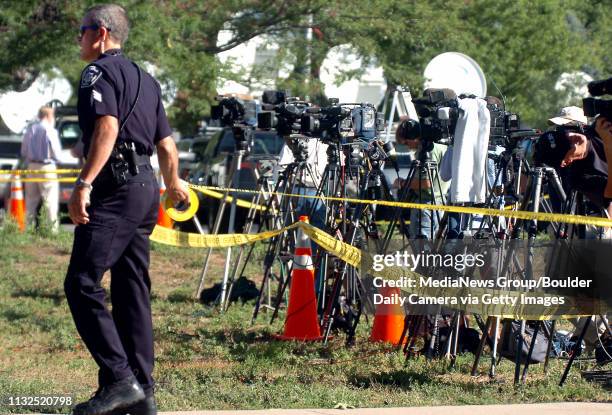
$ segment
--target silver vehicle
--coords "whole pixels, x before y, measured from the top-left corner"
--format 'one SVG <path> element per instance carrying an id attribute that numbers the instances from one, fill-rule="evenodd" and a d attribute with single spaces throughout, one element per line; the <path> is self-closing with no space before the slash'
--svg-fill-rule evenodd
<path id="1" fill-rule="evenodd" d="M 75 109 L 72 107 L 61 107 L 56 110 L 56 127 L 62 147 L 62 152 L 57 167 L 59 169 L 79 169 L 81 166 L 80 160 L 71 154 L 71 150 L 80 140 L 82 135 Z M 72 192 L 73 183 L 69 182 L 60 182 L 60 197 L 59 195 L 60 210 L 67 211 L 67 205 Z M 76 177 L 76 174 L 63 175 L 63 177 Z"/>
<path id="2" fill-rule="evenodd" d="M 227 180 L 232 158 L 235 152 L 235 139 L 231 128 L 223 128 L 215 133 L 209 140 L 202 140 L 194 139 L 191 150 L 196 154 L 194 167 L 191 171 L 189 177 L 190 182 L 203 185 L 225 187 Z M 250 152 L 250 156 L 242 161 L 238 177 L 234 181 L 234 187 L 253 190 L 257 187 L 256 171 L 271 158 L 278 157 L 285 140 L 274 131 L 255 131 L 253 145 Z M 217 212 L 219 204 L 217 200 L 208 198 L 205 203 L 201 203 L 198 214 L 201 218 L 201 222 L 211 226 Z M 245 218 L 246 210 L 240 208 L 236 221 L 236 228 L 240 229 Z M 240 192 L 235 194 L 240 199 L 252 200 L 253 194 Z"/>

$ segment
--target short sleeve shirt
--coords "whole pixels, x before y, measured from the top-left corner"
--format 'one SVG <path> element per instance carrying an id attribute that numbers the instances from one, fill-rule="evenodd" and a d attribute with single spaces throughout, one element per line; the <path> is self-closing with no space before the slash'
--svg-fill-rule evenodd
<path id="1" fill-rule="evenodd" d="M 160 85 L 153 77 L 138 67 L 124 56 L 119 49 L 115 49 L 102 54 L 98 59 L 84 69 L 81 78 L 77 105 L 79 117 L 79 123 L 83 133 L 84 155 L 88 153 L 97 118 L 109 115 L 118 119 L 120 127 L 125 121 L 125 126 L 119 134 L 118 140 L 133 141 L 136 145 L 138 152 L 144 154 L 152 154 L 155 144 L 160 140 L 172 134 L 163 105 Z M 134 109 L 131 116 L 127 118 L 132 106 Z M 140 92 L 138 92 L 139 79 L 140 70 Z"/>

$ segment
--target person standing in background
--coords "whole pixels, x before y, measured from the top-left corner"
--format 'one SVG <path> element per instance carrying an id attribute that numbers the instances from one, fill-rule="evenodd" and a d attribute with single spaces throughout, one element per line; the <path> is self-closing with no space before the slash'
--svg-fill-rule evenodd
<path id="1" fill-rule="evenodd" d="M 54 109 L 44 105 L 38 112 L 38 121 L 29 125 L 25 133 L 21 148 L 21 156 L 29 170 L 36 170 L 45 171 L 42 177 L 48 181 L 25 183 L 25 193 L 27 217 L 29 223 L 36 220 L 38 208 L 41 203 L 54 233 L 59 229 L 58 213 L 59 209 L 59 184 L 55 171 L 61 152 L 61 145 L 55 125 L 55 118 Z"/>

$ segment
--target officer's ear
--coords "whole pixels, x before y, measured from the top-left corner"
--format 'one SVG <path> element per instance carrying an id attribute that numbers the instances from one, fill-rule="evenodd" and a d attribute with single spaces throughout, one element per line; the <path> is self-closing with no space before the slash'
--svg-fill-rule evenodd
<path id="1" fill-rule="evenodd" d="M 100 27 L 99 30 L 99 35 L 101 40 L 103 41 L 107 41 L 109 39 L 110 33 L 109 35 L 109 30 L 105 27 Z"/>

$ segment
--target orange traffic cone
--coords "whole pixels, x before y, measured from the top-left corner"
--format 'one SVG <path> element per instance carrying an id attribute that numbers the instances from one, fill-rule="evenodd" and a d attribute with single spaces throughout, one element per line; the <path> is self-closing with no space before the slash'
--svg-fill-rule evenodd
<path id="1" fill-rule="evenodd" d="M 159 207 L 157 225 L 168 228 L 173 228 L 173 220 L 169 216 L 165 210 L 161 201 Z M 160 178 L 160 198 L 165 193 L 166 187 L 163 178 Z"/>
<path id="2" fill-rule="evenodd" d="M 278 339 L 285 340 L 317 341 L 322 339 L 318 322 L 315 290 L 314 271 L 312 260 L 312 251 L 309 237 L 305 234 L 301 228 L 298 228 L 291 282 L 287 314 L 283 334 L 276 336 Z M 308 216 L 301 216 L 300 221 L 308 223 Z"/>
<path id="3" fill-rule="evenodd" d="M 403 308 L 398 304 L 379 304 L 377 307 L 375 317 L 371 334 L 370 341 L 379 342 L 385 342 L 397 345 L 406 341 L 406 336 L 402 337 L 405 321 L 405 313 Z M 379 292 L 384 298 L 398 298 L 401 295 L 400 288 L 382 287 Z"/>
<path id="4" fill-rule="evenodd" d="M 25 230 L 26 222 L 26 216 L 23 186 L 19 175 L 13 175 L 13 180 L 11 183 L 11 192 L 9 206 L 9 214 L 18 224 L 20 230 L 23 231 Z"/>

